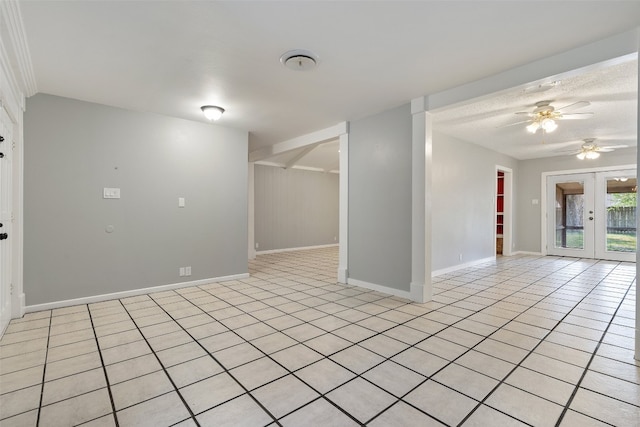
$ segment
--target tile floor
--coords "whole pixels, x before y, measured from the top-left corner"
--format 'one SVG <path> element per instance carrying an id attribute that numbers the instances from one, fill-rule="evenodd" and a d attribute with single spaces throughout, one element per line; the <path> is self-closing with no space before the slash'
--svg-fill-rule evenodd
<path id="1" fill-rule="evenodd" d="M 5 426 L 276 426 L 456 426 L 600 426 L 604 425 L 637 426 L 640 422 L 640 363 L 634 361 L 635 264 L 551 257 L 515 256 L 435 278 L 435 300 L 423 305 L 356 287 L 336 284 L 337 250 L 332 248 L 260 256 L 250 265 L 251 279 L 213 284 L 29 314 L 11 323 L 0 343 L 0 425 Z"/>

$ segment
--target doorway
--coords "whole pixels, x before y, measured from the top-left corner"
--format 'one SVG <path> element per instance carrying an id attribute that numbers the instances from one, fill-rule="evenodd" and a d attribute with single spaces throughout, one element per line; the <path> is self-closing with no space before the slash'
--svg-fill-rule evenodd
<path id="1" fill-rule="evenodd" d="M 510 256 L 512 253 L 512 201 L 513 173 L 512 169 L 501 166 L 496 166 L 496 185 L 495 208 L 495 238 L 496 244 L 495 251 L 496 255 Z"/>
<path id="2" fill-rule="evenodd" d="M 636 214 L 637 200 L 637 179 L 635 169 L 547 176 L 547 253 L 552 255 L 634 262 L 637 244 Z"/>

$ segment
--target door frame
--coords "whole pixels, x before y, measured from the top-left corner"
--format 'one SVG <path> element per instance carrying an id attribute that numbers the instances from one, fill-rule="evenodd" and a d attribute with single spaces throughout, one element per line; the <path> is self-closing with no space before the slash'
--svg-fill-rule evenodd
<path id="1" fill-rule="evenodd" d="M 513 169 L 496 164 L 495 169 L 494 178 L 498 172 L 504 172 L 503 193 L 503 245 L 502 256 L 511 256 L 513 247 L 513 234 L 512 230 L 513 218 Z M 497 231 L 494 225 L 494 255 L 496 252 Z M 497 212 L 497 196 L 494 199 L 494 213 Z"/>
<path id="2" fill-rule="evenodd" d="M 540 204 L 541 226 L 540 232 L 541 238 L 541 255 L 548 255 L 548 249 L 547 226 L 548 222 L 547 213 L 547 200 L 548 196 L 547 191 L 547 177 L 558 175 L 570 175 L 584 173 L 588 173 L 616 171 L 626 170 L 630 169 L 637 170 L 637 164 L 625 164 L 627 165 L 610 166 L 590 168 L 585 168 L 569 170 L 553 171 L 543 172 L 541 175 L 541 193 Z"/>

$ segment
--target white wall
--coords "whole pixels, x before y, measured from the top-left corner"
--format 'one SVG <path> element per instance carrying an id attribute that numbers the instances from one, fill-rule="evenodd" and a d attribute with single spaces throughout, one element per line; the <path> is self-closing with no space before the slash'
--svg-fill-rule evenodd
<path id="1" fill-rule="evenodd" d="M 540 201 L 542 196 L 541 181 L 542 172 L 578 170 L 611 166 L 631 165 L 636 163 L 636 148 L 628 148 L 602 154 L 598 159 L 590 160 L 580 160 L 573 156 L 564 156 L 520 161 L 516 180 L 517 182 L 514 186 L 517 197 L 515 207 L 515 214 L 519 221 L 515 227 L 515 233 L 518 237 L 517 250 L 537 253 L 541 251 L 541 218 L 544 214 L 541 210 L 541 204 L 532 204 L 533 199 Z"/>
<path id="2" fill-rule="evenodd" d="M 504 166 L 516 171 L 518 162 L 514 159 L 474 144 L 468 143 L 444 134 L 434 132 L 433 140 L 432 199 L 432 269 L 435 271 L 495 256 L 495 209 L 496 165 Z M 463 260 L 458 259 L 461 253 Z"/>
<path id="3" fill-rule="evenodd" d="M 25 240 L 24 244 L 25 264 L 24 286 L 27 304 L 31 305 L 196 280 L 221 277 L 247 273 L 247 133 L 210 124 L 124 110 L 55 96 L 39 94 L 28 99 L 24 126 L 25 138 Z M 102 198 L 103 187 L 121 188 L 121 199 L 107 200 Z M 179 267 L 192 266 L 192 277 L 179 277 Z M 186 207 L 178 208 L 178 197 L 185 197 Z M 110 233 L 106 231 L 110 225 L 115 229 Z"/>
<path id="4" fill-rule="evenodd" d="M 254 177 L 255 181 L 255 241 L 259 246 L 256 251 L 274 250 L 332 244 L 338 243 L 339 185 L 339 178 L 338 174 L 260 165 L 255 165 Z"/>

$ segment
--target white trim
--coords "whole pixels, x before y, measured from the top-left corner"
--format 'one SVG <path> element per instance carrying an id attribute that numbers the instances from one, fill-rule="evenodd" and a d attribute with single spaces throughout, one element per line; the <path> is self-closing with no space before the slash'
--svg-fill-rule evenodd
<path id="1" fill-rule="evenodd" d="M 259 149 L 249 153 L 249 162 L 255 162 L 296 149 L 313 145 L 317 145 L 326 142 L 339 138 L 339 136 L 348 132 L 347 122 L 341 122 L 331 127 L 313 132 L 288 140 L 280 142 L 270 146 Z"/>
<path id="2" fill-rule="evenodd" d="M 431 276 L 434 277 L 449 273 L 478 265 L 491 262 L 495 262 L 497 256 L 492 256 L 485 258 L 469 262 L 462 264 L 460 264 L 433 271 Z"/>
<path id="3" fill-rule="evenodd" d="M 318 249 L 332 247 L 336 247 L 340 244 L 326 244 L 324 245 L 320 245 L 300 247 L 287 248 L 268 250 L 260 251 L 256 251 L 256 255 L 262 255 L 278 253 L 287 252 Z"/>
<path id="4" fill-rule="evenodd" d="M 0 24 L 7 30 L 9 41 L 15 60 L 21 82 L 20 89 L 24 92 L 27 97 L 34 95 L 37 91 L 36 81 L 24 26 L 18 1 L 5 1 L 0 2 L 1 11 L 0 16 L 4 18 Z"/>
<path id="5" fill-rule="evenodd" d="M 541 252 L 527 251 L 516 251 L 511 254 L 513 255 L 523 255 L 540 256 L 544 256 L 546 255 Z"/>
<path id="6" fill-rule="evenodd" d="M 266 166 L 272 167 L 285 168 L 285 164 L 273 162 L 266 161 L 262 160 L 264 161 L 249 162 L 249 163 L 253 163 L 257 165 Z"/>
<path id="7" fill-rule="evenodd" d="M 513 247 L 513 169 L 499 165 L 495 165 L 496 175 L 499 171 L 504 173 L 503 184 L 503 245 L 502 256 L 511 256 Z M 497 244 L 497 231 L 495 229 L 494 244 Z M 495 204 L 494 209 L 497 213 L 497 197 L 495 197 Z M 496 181 L 496 189 L 497 187 L 497 179 Z M 496 248 L 494 246 L 494 253 Z"/>
<path id="8" fill-rule="evenodd" d="M 355 279 L 350 278 L 347 280 L 347 284 L 364 288 L 388 294 L 408 299 L 412 299 L 411 298 L 410 292 L 405 291 L 377 284 L 367 282 Z"/>
<path id="9" fill-rule="evenodd" d="M 289 168 L 284 164 L 274 162 L 264 161 L 258 161 L 254 162 L 249 162 L 251 163 L 263 166 L 274 167 L 285 169 L 290 169 L 311 171 L 315 172 L 340 174 L 340 170 L 328 170 L 316 167 L 297 165 L 292 166 Z"/>
<path id="10" fill-rule="evenodd" d="M 178 283 L 118 292 L 66 300 L 27 306 L 25 308 L 26 313 L 84 304 L 94 303 L 104 301 L 129 297 L 134 296 L 159 292 L 169 290 L 202 285 L 219 282 L 245 279 L 251 276 L 247 273 L 219 277 Z"/>
<path id="11" fill-rule="evenodd" d="M 340 148 L 339 153 L 339 166 L 341 172 L 339 176 L 339 258 L 337 276 L 337 281 L 341 283 L 347 283 L 348 277 L 348 212 L 349 196 L 348 192 L 349 168 L 349 136 L 346 132 L 345 134 L 340 135 L 339 144 Z"/>
<path id="12" fill-rule="evenodd" d="M 415 302 L 424 303 L 432 299 L 431 266 L 431 216 L 432 180 L 431 176 L 432 152 L 432 117 L 430 113 L 424 110 L 424 98 L 417 98 L 411 101 L 412 123 L 412 158 L 411 173 L 412 177 L 411 192 L 411 276 L 410 291 L 411 299 Z"/>
<path id="13" fill-rule="evenodd" d="M 252 162 L 248 162 L 248 189 L 247 193 L 248 213 L 248 259 L 251 260 L 255 259 L 256 255 L 255 244 L 255 164 Z"/>
<path id="14" fill-rule="evenodd" d="M 297 162 L 308 154 L 315 149 L 318 145 L 310 145 L 302 150 L 296 155 L 287 162 L 285 166 L 285 169 L 291 168 L 295 166 Z"/>
<path id="15" fill-rule="evenodd" d="M 576 174 L 583 173 L 602 172 L 631 169 L 637 170 L 637 164 L 625 165 L 595 167 L 569 170 L 553 171 L 542 172 L 541 177 L 541 196 L 540 200 L 541 232 L 541 255 L 548 255 L 547 245 L 548 243 L 547 234 L 547 177 L 550 176 Z"/>

